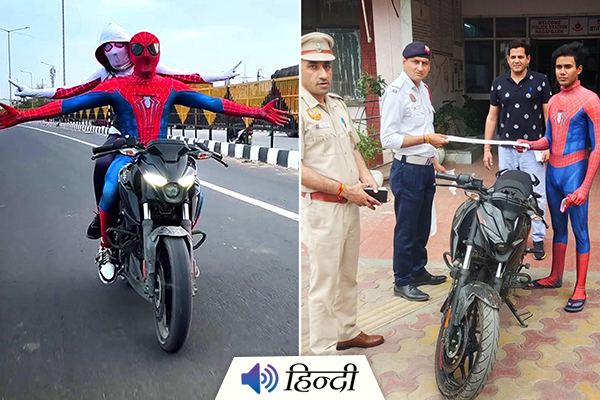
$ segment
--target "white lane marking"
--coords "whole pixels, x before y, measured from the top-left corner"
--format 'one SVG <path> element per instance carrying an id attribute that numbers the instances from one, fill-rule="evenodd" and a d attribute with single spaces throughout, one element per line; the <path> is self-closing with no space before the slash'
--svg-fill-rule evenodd
<path id="1" fill-rule="evenodd" d="M 230 190 L 216 185 L 206 181 L 200 180 L 200 182 L 203 186 L 244 202 L 274 213 L 295 221 L 299 221 L 299 214 L 289 211 L 273 205 Z M 56 136 L 74 141 L 92 147 L 97 147 L 99 145 L 83 141 L 75 138 L 50 131 L 26 125 L 21 125 L 23 127 L 51 134 Z"/>
<path id="2" fill-rule="evenodd" d="M 247 196 L 213 184 L 202 180 L 200 180 L 201 185 L 205 187 L 209 188 L 226 195 L 237 199 L 247 203 L 264 209 L 295 221 L 299 221 L 299 214 L 291 212 L 270 204 Z"/>
<path id="3" fill-rule="evenodd" d="M 64 135 L 54 132 L 34 127 L 26 125 L 22 125 L 22 128 L 23 127 L 51 134 L 56 136 L 74 141 L 92 147 L 96 147 L 101 145 L 99 144 L 95 144 L 87 142 L 68 136 Z"/>

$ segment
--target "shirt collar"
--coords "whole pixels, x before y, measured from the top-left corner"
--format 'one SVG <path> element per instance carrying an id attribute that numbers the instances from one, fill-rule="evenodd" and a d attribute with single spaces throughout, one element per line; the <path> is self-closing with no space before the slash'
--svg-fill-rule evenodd
<path id="1" fill-rule="evenodd" d="M 523 80 L 528 79 L 532 79 L 530 78 L 534 75 L 529 67 L 527 69 L 527 73 Z M 511 75 L 511 71 L 510 68 L 506 74 L 505 72 L 505 76 L 507 80 L 510 80 L 514 82 Z"/>
<path id="2" fill-rule="evenodd" d="M 402 70 L 401 75 L 402 79 L 409 84 L 411 88 L 414 88 L 419 89 L 419 87 L 421 86 L 420 84 L 418 88 L 409 76 L 408 76 L 404 70 Z"/>
<path id="3" fill-rule="evenodd" d="M 303 87 L 301 85 L 301 95 L 310 108 L 314 108 L 320 105 L 319 101 L 315 99 L 315 97 L 307 90 Z"/>

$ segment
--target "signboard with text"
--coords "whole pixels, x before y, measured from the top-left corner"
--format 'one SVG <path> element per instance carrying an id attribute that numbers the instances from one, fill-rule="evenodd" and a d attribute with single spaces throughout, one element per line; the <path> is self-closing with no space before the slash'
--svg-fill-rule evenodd
<path id="1" fill-rule="evenodd" d="M 600 35 L 600 17 L 596 17 L 592 18 L 589 18 L 588 23 L 588 35 Z"/>
<path id="2" fill-rule="evenodd" d="M 532 18 L 530 21 L 530 36 L 534 37 L 535 36 L 569 36 L 569 18 Z"/>

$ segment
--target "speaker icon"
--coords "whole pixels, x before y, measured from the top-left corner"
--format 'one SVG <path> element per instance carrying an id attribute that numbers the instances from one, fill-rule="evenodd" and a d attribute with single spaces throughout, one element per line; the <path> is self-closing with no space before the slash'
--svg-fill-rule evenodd
<path id="1" fill-rule="evenodd" d="M 242 381 L 242 385 L 247 385 L 251 387 L 259 395 L 261 390 L 261 385 L 263 385 L 265 390 L 272 392 L 276 387 L 278 383 L 278 374 L 276 370 L 272 365 L 268 364 L 266 369 L 264 367 L 264 372 L 260 373 L 260 363 L 258 363 L 247 373 L 242 373 L 241 376 Z"/>

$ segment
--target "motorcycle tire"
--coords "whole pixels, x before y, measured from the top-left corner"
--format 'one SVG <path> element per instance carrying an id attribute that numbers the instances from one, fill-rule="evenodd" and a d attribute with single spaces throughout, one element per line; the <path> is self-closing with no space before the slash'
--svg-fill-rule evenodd
<path id="1" fill-rule="evenodd" d="M 469 400 L 476 398 L 485 385 L 491 373 L 495 361 L 499 338 L 499 311 L 476 298 L 467 311 L 454 335 L 454 339 L 461 338 L 452 342 L 448 336 L 448 328 L 444 328 L 445 317 L 443 318 L 436 346 L 436 361 L 435 374 L 438 387 L 444 398 L 451 399 Z"/>
<path id="2" fill-rule="evenodd" d="M 185 239 L 177 237 L 163 237 L 157 249 L 156 266 L 156 279 L 154 303 L 155 313 L 155 329 L 159 343 L 162 349 L 169 353 L 174 353 L 181 349 L 188 336 L 191 324 L 192 314 L 192 300 L 191 261 Z"/>

